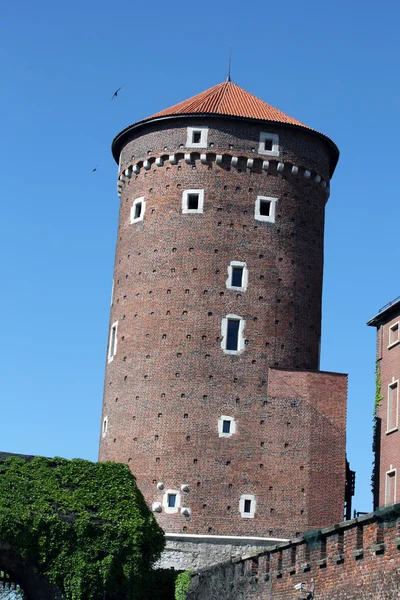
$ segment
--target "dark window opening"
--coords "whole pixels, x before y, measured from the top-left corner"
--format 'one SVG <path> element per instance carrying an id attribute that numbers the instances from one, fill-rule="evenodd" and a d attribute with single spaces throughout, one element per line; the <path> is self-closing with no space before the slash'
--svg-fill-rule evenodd
<path id="1" fill-rule="evenodd" d="M 201 131 L 194 131 L 192 135 L 192 143 L 200 143 L 201 139 Z"/>
<path id="2" fill-rule="evenodd" d="M 231 283 L 232 287 L 242 287 L 243 271 L 243 267 L 232 267 L 232 278 Z"/>
<path id="3" fill-rule="evenodd" d="M 135 205 L 134 218 L 135 219 L 139 218 L 141 216 L 142 208 L 142 203 L 140 202 Z"/>
<path id="4" fill-rule="evenodd" d="M 265 152 L 266 151 L 272 151 L 273 147 L 273 140 L 271 139 L 266 139 L 264 143 Z"/>
<path id="5" fill-rule="evenodd" d="M 168 507 L 175 507 L 176 505 L 176 494 L 168 494 Z"/>
<path id="6" fill-rule="evenodd" d="M 192 194 L 188 194 L 187 199 L 187 205 L 189 210 L 198 210 L 199 206 L 199 194 L 195 194 L 191 193 Z"/>
<path id="7" fill-rule="evenodd" d="M 226 350 L 232 350 L 236 351 L 238 348 L 239 329 L 240 321 L 238 320 L 234 320 L 228 319 L 227 326 L 227 337 Z"/>
<path id="8" fill-rule="evenodd" d="M 260 199 L 259 204 L 259 211 L 261 216 L 270 216 L 271 201 L 270 200 Z"/>
<path id="9" fill-rule="evenodd" d="M 245 499 L 244 504 L 244 512 L 246 513 L 250 513 L 251 511 L 251 500 L 249 499 Z"/>
<path id="10" fill-rule="evenodd" d="M 116 326 L 113 326 L 111 330 L 110 350 L 109 354 L 111 357 L 115 355 L 116 337 Z"/>
<path id="11" fill-rule="evenodd" d="M 223 420 L 223 424 L 222 431 L 224 433 L 229 434 L 231 429 L 231 421 L 227 420 Z"/>

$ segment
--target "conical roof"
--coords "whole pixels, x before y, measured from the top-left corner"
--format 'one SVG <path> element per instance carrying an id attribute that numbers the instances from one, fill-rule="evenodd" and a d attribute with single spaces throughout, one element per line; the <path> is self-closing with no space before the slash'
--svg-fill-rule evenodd
<path id="1" fill-rule="evenodd" d="M 159 112 L 146 119 L 147 120 L 160 117 L 187 114 L 215 114 L 255 119 L 295 125 L 311 129 L 299 121 L 289 116 L 277 109 L 230 81 L 226 81 L 215 86 L 175 105 Z"/>
<path id="2" fill-rule="evenodd" d="M 332 159 L 331 174 L 334 170 L 339 156 L 339 150 L 330 138 L 268 104 L 231 81 L 227 80 L 204 91 L 190 98 L 152 115 L 127 127 L 114 138 L 112 145 L 113 158 L 118 162 L 119 154 L 123 145 L 132 132 L 154 120 L 177 118 L 188 116 L 205 116 L 216 117 L 220 115 L 229 118 L 242 118 L 281 124 L 291 127 L 304 129 L 322 138 L 328 144 Z"/>

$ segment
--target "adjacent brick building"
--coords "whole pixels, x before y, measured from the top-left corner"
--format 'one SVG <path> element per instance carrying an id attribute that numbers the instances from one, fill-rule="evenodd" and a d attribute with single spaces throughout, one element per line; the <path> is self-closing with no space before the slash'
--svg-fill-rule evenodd
<path id="1" fill-rule="evenodd" d="M 400 297 L 381 308 L 377 315 L 370 320 L 368 325 L 377 327 L 377 376 L 378 380 L 376 404 L 375 457 L 374 508 L 390 505 L 400 501 L 400 494 L 398 482 L 398 475 L 400 468 L 399 400 L 400 356 L 400 339 L 399 335 L 400 315 Z"/>
<path id="2" fill-rule="evenodd" d="M 319 371 L 324 224 L 324 210 L 339 152 L 333 141 L 272 107 L 228 81 L 123 130 L 113 141 L 113 154 L 119 165 L 118 188 L 120 209 L 100 443 L 100 459 L 128 462 L 144 495 L 167 534 L 183 536 L 238 536 L 244 539 L 281 539 L 342 520 L 345 488 L 345 427 L 347 376 Z"/>

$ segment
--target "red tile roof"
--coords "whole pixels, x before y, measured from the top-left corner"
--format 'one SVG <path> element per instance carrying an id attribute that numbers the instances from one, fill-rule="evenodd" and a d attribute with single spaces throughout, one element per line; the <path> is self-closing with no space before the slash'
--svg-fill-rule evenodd
<path id="1" fill-rule="evenodd" d="M 210 88 L 203 92 L 171 107 L 161 111 L 143 120 L 145 121 L 155 118 L 167 116 L 187 114 L 217 114 L 247 118 L 258 119 L 275 122 L 286 123 L 303 127 L 310 128 L 299 121 L 287 115 L 281 111 L 266 103 L 257 97 L 230 81 L 226 81 Z"/>

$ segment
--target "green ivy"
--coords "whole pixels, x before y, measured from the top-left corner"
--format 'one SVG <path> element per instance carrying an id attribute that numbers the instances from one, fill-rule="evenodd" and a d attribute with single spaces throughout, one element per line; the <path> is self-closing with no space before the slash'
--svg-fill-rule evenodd
<path id="1" fill-rule="evenodd" d="M 191 571 L 186 571 L 179 574 L 176 579 L 175 584 L 175 600 L 186 600 L 188 591 L 190 587 L 191 579 Z"/>
<path id="2" fill-rule="evenodd" d="M 380 365 L 379 360 L 376 360 L 375 373 L 375 392 L 374 413 L 374 417 L 376 417 L 378 408 L 380 406 L 383 399 L 383 396 L 381 392 L 381 384 L 380 369 Z"/>
<path id="3" fill-rule="evenodd" d="M 67 600 L 91 600 L 107 595 L 112 596 L 121 595 L 128 600 L 140 598 L 140 584 L 148 575 L 152 565 L 158 558 L 165 544 L 164 535 L 147 506 L 127 465 L 112 463 L 93 463 L 79 459 L 69 460 L 58 458 L 51 459 L 36 457 L 29 462 L 17 456 L 0 462 L 0 539 L 9 543 L 22 558 L 34 563 L 42 574 L 62 591 Z"/>

